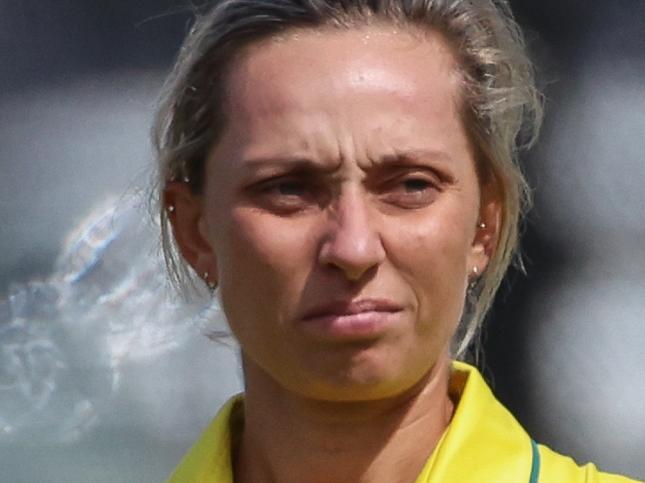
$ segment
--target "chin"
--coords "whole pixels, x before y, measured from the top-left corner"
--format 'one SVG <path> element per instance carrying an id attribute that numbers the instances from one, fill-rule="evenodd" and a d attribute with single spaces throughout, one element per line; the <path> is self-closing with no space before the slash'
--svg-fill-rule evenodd
<path id="1" fill-rule="evenodd" d="M 432 367 L 421 367 L 415 371 L 410 371 L 410 366 L 401 361 L 392 361 L 383 359 L 377 360 L 371 359 L 367 356 L 362 356 L 359 361 L 355 360 L 352 364 L 345 367 L 314 374 L 305 379 L 309 382 L 304 390 L 310 398 L 315 399 L 340 402 L 352 402 L 369 401 L 393 398 L 404 394 L 421 382 L 432 369 Z"/>

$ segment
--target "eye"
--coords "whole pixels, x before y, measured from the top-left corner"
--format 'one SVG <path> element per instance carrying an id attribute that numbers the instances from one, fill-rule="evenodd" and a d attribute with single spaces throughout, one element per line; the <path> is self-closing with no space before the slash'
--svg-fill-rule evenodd
<path id="1" fill-rule="evenodd" d="M 259 204 L 272 211 L 288 213 L 302 210 L 317 203 L 317 189 L 314 183 L 298 177 L 276 177 L 258 183 L 254 188 L 256 200 Z"/>
<path id="2" fill-rule="evenodd" d="M 440 185 L 438 180 L 430 174 L 422 173 L 416 173 L 402 175 L 388 181 L 382 190 L 380 197 L 384 202 L 406 209 L 416 209 L 424 207 L 432 203 L 436 198 L 440 191 L 439 187 Z"/>
<path id="3" fill-rule="evenodd" d="M 426 190 L 432 188 L 432 184 L 428 180 L 421 178 L 411 178 L 409 179 L 405 179 L 403 182 L 404 189 L 408 192 L 418 192 Z"/>
<path id="4" fill-rule="evenodd" d="M 268 197 L 299 198 L 307 196 L 309 188 L 306 183 L 298 179 L 282 178 L 276 178 L 260 183 L 259 188 L 260 193 Z"/>
<path id="5" fill-rule="evenodd" d="M 292 180 L 280 180 L 270 185 L 265 188 L 267 192 L 274 192 L 278 195 L 288 197 L 300 197 L 306 194 L 306 188 L 303 182 Z"/>

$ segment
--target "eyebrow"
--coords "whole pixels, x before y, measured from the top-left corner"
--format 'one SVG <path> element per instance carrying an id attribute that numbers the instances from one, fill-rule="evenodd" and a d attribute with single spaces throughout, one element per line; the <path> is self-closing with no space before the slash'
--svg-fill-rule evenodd
<path id="1" fill-rule="evenodd" d="M 454 164 L 455 160 L 450 154 L 442 150 L 424 149 L 409 149 L 405 150 L 395 150 L 394 154 L 383 155 L 377 163 L 378 164 L 406 165 L 419 163 L 424 160 L 428 159 L 448 164 Z"/>
<path id="2" fill-rule="evenodd" d="M 340 161 L 332 163 L 323 162 L 303 156 L 285 155 L 264 156 L 242 159 L 240 164 L 242 165 L 245 171 L 253 172 L 261 168 L 279 167 L 294 171 L 314 171 L 330 173 L 336 170 L 341 165 Z M 402 166 L 407 166 L 419 164 L 424 160 L 432 160 L 449 165 L 454 163 L 453 157 L 445 151 L 429 149 L 404 149 L 402 150 L 394 150 L 394 152 L 382 155 L 375 159 L 370 160 L 375 167 Z"/>
<path id="3" fill-rule="evenodd" d="M 304 168 L 302 169 L 313 168 L 318 169 L 327 167 L 324 163 L 318 162 L 312 159 L 305 157 L 289 155 L 278 155 L 274 156 L 243 159 L 242 158 L 241 163 L 246 169 L 252 170 L 267 166 L 282 166 L 287 165 L 292 168 Z"/>

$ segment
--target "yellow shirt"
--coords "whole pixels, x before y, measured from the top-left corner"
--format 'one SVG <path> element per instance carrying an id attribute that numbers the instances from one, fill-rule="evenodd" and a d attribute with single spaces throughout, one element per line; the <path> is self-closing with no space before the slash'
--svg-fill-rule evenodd
<path id="1" fill-rule="evenodd" d="M 628 483 L 637 481 L 618 476 L 599 472 L 593 464 L 580 467 L 572 459 L 555 453 L 543 446 L 535 444 L 517 421 L 495 398 L 476 368 L 455 361 L 451 381 L 451 394 L 455 394 L 459 401 L 452 420 L 415 483 Z M 237 396 L 224 405 L 213 421 L 185 456 L 166 483 L 233 483 L 231 460 L 231 448 L 232 428 L 238 427 L 242 397 Z"/>

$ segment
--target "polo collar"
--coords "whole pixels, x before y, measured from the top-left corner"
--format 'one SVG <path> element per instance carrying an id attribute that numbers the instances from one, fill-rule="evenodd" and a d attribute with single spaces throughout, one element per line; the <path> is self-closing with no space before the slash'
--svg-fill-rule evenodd
<path id="1" fill-rule="evenodd" d="M 516 419 L 497 401 L 477 369 L 464 363 L 454 362 L 450 385 L 450 394 L 458 402 L 451 421 L 434 451 L 415 483 L 480 483 L 484 481 L 494 481 L 498 483 L 536 483 L 539 467 L 539 454 L 535 445 Z M 188 452 L 167 483 L 233 483 L 231 456 L 231 445 L 234 429 L 241 424 L 243 396 L 237 395 L 225 404 L 197 442 Z"/>
<path id="2" fill-rule="evenodd" d="M 458 362 L 454 362 L 450 383 L 450 392 L 458 402 L 453 418 L 428 462 L 417 479 L 415 483 L 443 483 L 447 482 L 478 483 L 485 481 L 494 481 L 498 483 L 529 483 L 537 480 L 539 469 L 539 454 L 535 444 L 514 417 L 495 398 L 479 372 L 474 367 Z"/>

